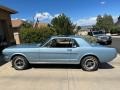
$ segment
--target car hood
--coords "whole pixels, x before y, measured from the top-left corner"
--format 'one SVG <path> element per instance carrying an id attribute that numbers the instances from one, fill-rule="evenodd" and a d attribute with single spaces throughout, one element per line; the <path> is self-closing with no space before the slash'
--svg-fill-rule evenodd
<path id="1" fill-rule="evenodd" d="M 105 34 L 99 34 L 97 35 L 93 35 L 96 37 L 111 37 Z"/>
<path id="2" fill-rule="evenodd" d="M 16 45 L 8 47 L 7 49 L 18 48 L 36 48 L 42 46 L 39 44 L 19 44 L 21 45 Z"/>

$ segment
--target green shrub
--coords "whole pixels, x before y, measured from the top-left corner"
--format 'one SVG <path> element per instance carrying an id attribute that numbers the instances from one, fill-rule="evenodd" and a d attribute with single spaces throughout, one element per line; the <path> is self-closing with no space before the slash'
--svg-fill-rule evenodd
<path id="1" fill-rule="evenodd" d="M 56 32 L 52 30 L 48 27 L 42 27 L 40 28 L 22 28 L 21 32 L 20 30 L 20 36 L 23 44 L 24 43 L 42 43 L 48 39 L 50 37 L 57 34 L 56 33 Z M 80 36 L 82 37 L 86 40 L 91 43 L 96 43 L 96 41 L 97 41 L 95 37 L 89 36 Z"/>
<path id="2" fill-rule="evenodd" d="M 85 36 L 80 36 L 90 43 L 96 43 L 97 41 L 97 39 L 95 37 L 87 35 L 83 35 Z"/>
<path id="3" fill-rule="evenodd" d="M 120 34 L 120 27 L 114 26 L 116 27 L 113 27 L 110 31 L 111 34 Z"/>
<path id="4" fill-rule="evenodd" d="M 47 27 L 42 27 L 40 28 L 23 28 L 25 29 L 21 30 L 20 35 L 23 43 L 42 43 L 47 39 L 52 36 L 55 35 L 55 32 L 49 28 Z"/>
<path id="5" fill-rule="evenodd" d="M 117 31 L 117 34 L 120 35 L 120 27 Z"/>

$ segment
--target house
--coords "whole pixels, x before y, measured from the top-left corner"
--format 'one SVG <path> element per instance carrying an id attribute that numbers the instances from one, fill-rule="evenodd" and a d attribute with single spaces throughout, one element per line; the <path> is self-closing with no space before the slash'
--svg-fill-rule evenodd
<path id="1" fill-rule="evenodd" d="M 88 32 L 89 30 L 84 29 L 86 30 L 82 29 L 78 31 L 77 35 L 88 35 Z"/>
<path id="2" fill-rule="evenodd" d="M 90 28 L 83 28 L 83 27 L 78 31 L 77 35 L 88 35 L 88 32 L 92 29 Z"/>
<path id="3" fill-rule="evenodd" d="M 3 43 L 10 44 L 14 42 L 14 38 L 13 33 L 11 19 L 11 14 L 15 14 L 18 12 L 14 10 L 4 6 L 0 6 L 0 46 L 3 46 Z"/>
<path id="4" fill-rule="evenodd" d="M 20 35 L 20 30 L 22 26 L 23 24 L 24 26 L 25 21 L 18 19 L 13 19 L 15 20 L 11 20 L 12 24 L 13 34 L 14 32 L 14 37 L 16 44 L 20 44 L 21 43 L 21 39 L 19 33 Z"/>
<path id="5" fill-rule="evenodd" d="M 25 21 L 18 19 L 14 19 L 16 20 L 10 20 L 12 21 L 12 25 L 13 31 L 14 33 L 19 32 L 20 32 L 20 29 L 22 25 L 23 25 Z"/>
<path id="6" fill-rule="evenodd" d="M 38 27 L 36 28 L 47 27 L 48 25 L 48 23 L 39 22 L 35 22 L 33 25 L 33 28 L 35 28 Z"/>

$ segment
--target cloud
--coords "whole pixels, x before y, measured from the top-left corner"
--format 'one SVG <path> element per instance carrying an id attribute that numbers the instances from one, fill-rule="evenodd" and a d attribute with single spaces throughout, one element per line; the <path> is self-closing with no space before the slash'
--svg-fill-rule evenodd
<path id="1" fill-rule="evenodd" d="M 118 16 L 113 16 L 114 23 L 116 23 L 118 19 Z"/>
<path id="2" fill-rule="evenodd" d="M 53 17 L 50 13 L 46 12 L 39 12 L 41 13 L 36 13 L 34 17 L 35 20 L 39 19 L 37 20 L 41 21 L 46 20 L 51 20 Z"/>
<path id="3" fill-rule="evenodd" d="M 20 18 L 12 18 L 12 20 L 18 20 Z"/>
<path id="4" fill-rule="evenodd" d="M 61 14 L 55 14 L 54 17 L 57 17 Z"/>
<path id="5" fill-rule="evenodd" d="M 105 1 L 101 1 L 100 4 L 103 5 L 107 3 Z"/>
<path id="6" fill-rule="evenodd" d="M 35 22 L 37 19 L 42 22 L 47 22 L 51 21 L 54 17 L 57 17 L 61 14 L 55 14 L 53 15 L 48 12 L 39 12 L 35 14 L 34 17 Z M 12 20 L 20 20 L 27 21 L 27 19 L 23 18 L 12 18 Z"/>
<path id="7" fill-rule="evenodd" d="M 75 23 L 76 24 L 82 26 L 95 25 L 96 23 L 96 21 L 97 17 L 89 17 L 91 18 L 86 18 L 77 20 Z M 113 16 L 113 19 L 114 23 L 117 22 L 118 17 L 117 16 Z"/>
<path id="8" fill-rule="evenodd" d="M 27 19 L 23 18 L 12 18 L 12 20 L 20 20 L 27 21 Z"/>
<path id="9" fill-rule="evenodd" d="M 27 21 L 27 19 L 26 19 L 22 19 L 20 20 Z"/>
<path id="10" fill-rule="evenodd" d="M 98 17 L 92 17 L 88 18 L 80 19 L 74 23 L 78 24 L 77 25 L 83 26 L 92 25 L 96 24 L 96 18 Z"/>
<path id="11" fill-rule="evenodd" d="M 39 19 L 37 20 L 42 21 L 49 21 L 53 19 L 55 17 L 57 17 L 61 14 L 57 14 L 53 15 L 47 12 L 38 12 L 40 13 L 36 13 L 34 17 L 35 20 Z"/>

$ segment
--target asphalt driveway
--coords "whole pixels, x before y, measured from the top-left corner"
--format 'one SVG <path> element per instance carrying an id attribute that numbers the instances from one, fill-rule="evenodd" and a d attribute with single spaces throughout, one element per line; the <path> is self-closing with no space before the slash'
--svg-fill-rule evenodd
<path id="1" fill-rule="evenodd" d="M 119 54 L 120 54 L 120 36 L 115 36 L 117 37 L 114 36 L 112 41 L 112 45 L 108 45 L 111 47 L 112 47 L 116 48 Z"/>

